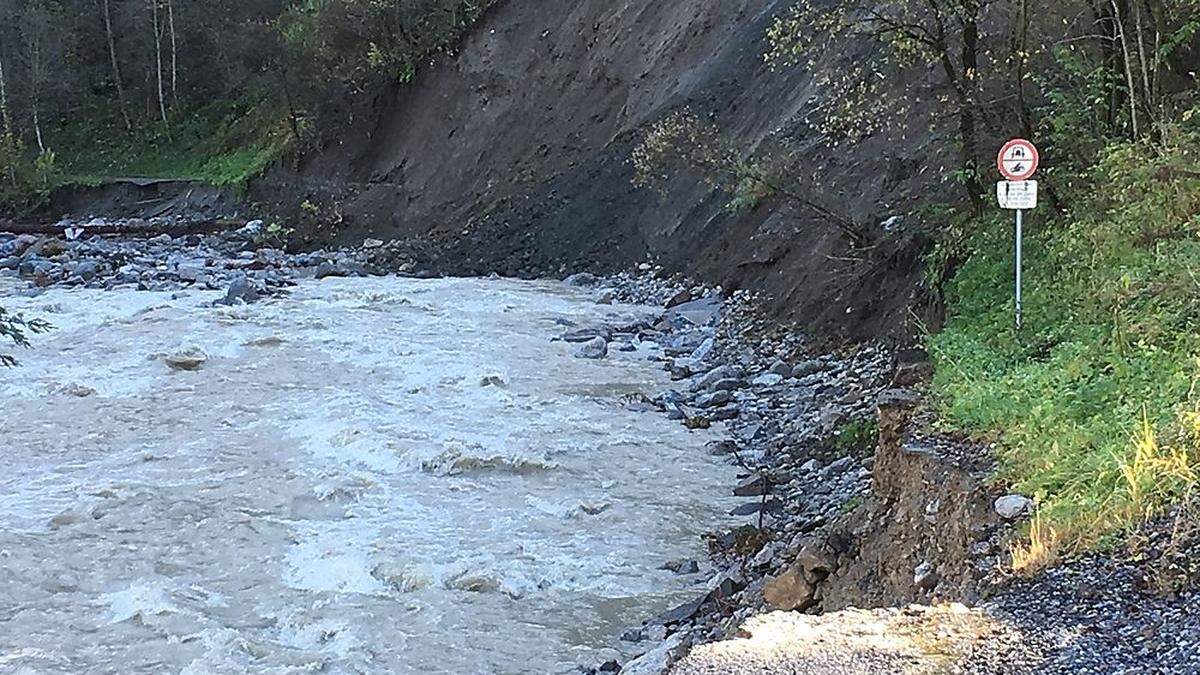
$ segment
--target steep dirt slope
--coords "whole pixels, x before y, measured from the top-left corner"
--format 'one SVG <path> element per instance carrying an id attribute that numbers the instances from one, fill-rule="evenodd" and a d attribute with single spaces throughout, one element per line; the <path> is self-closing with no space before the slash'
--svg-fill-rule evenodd
<path id="1" fill-rule="evenodd" d="M 784 317 L 826 332 L 856 336 L 896 332 L 919 274 L 912 223 L 869 255 L 848 252 L 838 232 L 779 199 L 737 217 L 724 211 L 727 198 L 691 175 L 674 179 L 666 197 L 633 186 L 629 155 L 648 125 L 682 106 L 707 117 L 751 151 L 770 138 L 802 151 L 802 160 L 823 167 L 828 180 L 817 199 L 872 225 L 905 211 L 906 197 L 933 180 L 919 171 L 930 163 L 921 144 L 897 149 L 874 139 L 846 154 L 829 149 L 804 121 L 826 94 L 798 69 L 774 73 L 764 64 L 765 33 L 772 17 L 788 6 L 787 0 L 573 1 L 507 0 L 467 37 L 458 54 L 433 64 L 413 83 L 380 98 L 327 149 L 304 161 L 298 170 L 279 170 L 255 190 L 255 196 L 287 212 L 305 200 L 320 207 L 322 217 L 339 222 L 335 237 L 348 240 L 434 234 L 442 244 L 445 266 L 449 272 L 542 275 L 587 268 L 608 271 L 648 259 L 732 287 L 769 292 Z M 852 48 L 830 59 L 854 59 Z"/>

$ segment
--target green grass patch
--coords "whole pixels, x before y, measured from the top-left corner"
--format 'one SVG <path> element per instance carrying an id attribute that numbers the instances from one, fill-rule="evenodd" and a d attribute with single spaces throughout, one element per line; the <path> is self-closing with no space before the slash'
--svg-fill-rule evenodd
<path id="1" fill-rule="evenodd" d="M 102 114 L 80 114 L 51 136 L 57 157 L 58 183 L 97 184 L 112 177 L 148 177 L 196 180 L 220 186 L 241 186 L 260 173 L 286 150 L 293 141 L 293 134 L 283 115 L 268 104 L 221 101 L 172 117 L 169 130 L 159 122 L 145 123 L 129 133 L 118 118 Z"/>
<path id="2" fill-rule="evenodd" d="M 1197 386 L 1200 370 L 1200 133 L 1177 131 L 1170 143 L 1153 146 L 1124 144 L 1110 147 L 1070 199 L 1071 213 L 1056 218 L 1044 207 L 1030 217 L 1026 245 L 1026 325 L 1019 334 L 1013 326 L 1013 241 L 1011 220 L 1001 215 L 976 225 L 969 246 L 973 254 L 948 287 L 950 315 L 945 331 L 929 339 L 937 368 L 933 391 L 948 424 L 1001 439 L 1001 480 L 1039 500 L 1042 533 L 1070 552 L 1102 546 L 1195 488 L 1200 474 L 1200 427 L 1197 415 Z"/>

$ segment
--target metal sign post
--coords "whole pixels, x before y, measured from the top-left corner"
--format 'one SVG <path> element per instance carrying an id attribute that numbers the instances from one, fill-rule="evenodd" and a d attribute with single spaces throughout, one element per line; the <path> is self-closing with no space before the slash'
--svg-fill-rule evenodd
<path id="1" fill-rule="evenodd" d="M 1022 259 L 1023 251 L 1023 209 L 1016 209 L 1016 245 L 1015 264 L 1016 270 L 1015 293 L 1015 311 L 1016 327 L 1019 332 L 1022 327 L 1022 273 L 1023 263 Z"/>
<path id="2" fill-rule="evenodd" d="M 1024 139 L 1016 139 L 1006 144 L 999 153 L 998 166 L 1001 173 L 1008 180 L 1000 182 L 997 187 L 997 196 L 1001 208 L 1015 211 L 1015 323 L 1018 331 L 1022 328 L 1023 314 L 1022 280 L 1023 268 L 1023 215 L 1025 211 L 1036 208 L 1038 197 L 1038 182 L 1030 180 L 1039 166 L 1040 156 L 1036 146 Z"/>

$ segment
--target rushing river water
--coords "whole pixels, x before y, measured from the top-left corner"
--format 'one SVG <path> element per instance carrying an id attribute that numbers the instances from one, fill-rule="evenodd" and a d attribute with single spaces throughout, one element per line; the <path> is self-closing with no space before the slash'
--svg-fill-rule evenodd
<path id="1" fill-rule="evenodd" d="M 647 308 L 596 305 L 584 292 L 557 284 L 486 280 L 361 279 L 304 282 L 288 297 L 243 307 L 212 307 L 217 293 L 53 290 L 35 298 L 13 298 L 12 280 L 0 280 L 5 305 L 50 320 L 57 328 L 19 356 L 23 367 L 0 372 L 0 672 L 221 673 L 249 672 L 556 673 L 611 657 L 620 632 L 696 593 L 697 577 L 679 577 L 659 567 L 670 559 L 703 559 L 700 533 L 722 522 L 734 469 L 702 450 L 709 437 L 655 415 L 628 411 L 620 399 L 631 391 L 652 394 L 667 385 L 649 344 L 601 362 L 574 358 L 572 345 L 551 340 L 571 324 L 586 324 L 610 314 L 636 315 Z M 197 372 L 173 372 L 163 358 L 195 347 L 210 358 Z"/>

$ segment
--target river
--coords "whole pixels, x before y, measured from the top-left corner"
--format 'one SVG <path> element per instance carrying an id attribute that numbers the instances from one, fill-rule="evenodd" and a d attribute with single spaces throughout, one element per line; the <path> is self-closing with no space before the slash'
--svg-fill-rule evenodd
<path id="1" fill-rule="evenodd" d="M 421 280 L 380 278 L 303 281 L 287 296 L 241 307 L 213 307 L 218 292 L 54 289 L 33 298 L 15 297 L 16 280 L 0 279 L 4 305 L 49 320 L 56 328 L 17 355 L 23 364 L 0 375 L 0 672 L 227 673 L 240 672 L 563 673 L 616 656 L 617 636 L 643 619 L 697 594 L 705 575 L 679 576 L 660 567 L 669 560 L 705 558 L 700 533 L 727 522 L 734 468 L 703 451 L 716 432 L 689 431 L 657 414 L 629 411 L 622 397 L 637 392 L 653 395 L 669 385 L 649 343 L 599 362 L 575 358 L 573 345 L 552 340 L 570 326 L 652 312 L 648 307 L 597 305 L 587 292 L 555 283 L 491 279 Z M 165 358 L 188 350 L 208 357 L 194 372 L 171 369 Z"/>

